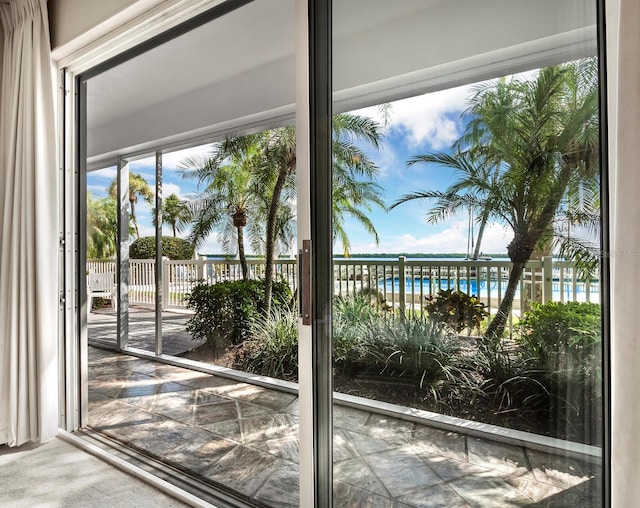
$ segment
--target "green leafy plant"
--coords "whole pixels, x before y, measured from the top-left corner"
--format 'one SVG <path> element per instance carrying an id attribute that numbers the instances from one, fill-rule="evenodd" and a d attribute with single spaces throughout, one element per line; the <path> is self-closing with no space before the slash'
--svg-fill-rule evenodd
<path id="1" fill-rule="evenodd" d="M 596 304 L 573 302 L 565 303 L 551 302 L 543 305 L 535 305 L 520 323 L 520 333 L 518 340 L 527 369 L 528 376 L 536 380 L 541 388 L 536 395 L 535 402 L 547 411 L 551 420 L 556 424 L 571 426 L 574 422 L 583 420 L 585 413 L 599 414 L 599 409 L 602 398 L 601 385 L 602 376 L 601 367 L 601 323 L 600 306 Z"/>
<path id="2" fill-rule="evenodd" d="M 162 255 L 172 260 L 189 260 L 194 258 L 194 245 L 183 239 L 175 237 L 162 237 Z M 156 252 L 156 248 L 155 237 L 151 236 L 137 239 L 129 246 L 129 255 L 131 259 L 151 259 L 155 258 Z"/>
<path id="3" fill-rule="evenodd" d="M 477 390 L 485 397 L 490 397 L 497 401 L 497 411 L 508 411 L 517 405 L 521 407 L 526 404 L 527 398 L 531 391 L 528 385 L 534 382 L 526 376 L 520 348 L 512 342 L 484 338 L 479 341 L 477 350 L 468 360 L 469 365 L 481 375 L 477 380 Z"/>
<path id="4" fill-rule="evenodd" d="M 479 330 L 482 322 L 489 314 L 485 307 L 487 307 L 476 296 L 472 296 L 460 291 L 450 289 L 438 291 L 438 293 L 427 298 L 428 303 L 425 305 L 425 309 L 428 313 L 430 319 L 435 322 L 443 324 L 449 328 L 459 333 L 466 329 L 471 333 L 474 330 Z"/>
<path id="5" fill-rule="evenodd" d="M 226 281 L 210 285 L 200 281 L 186 298 L 187 308 L 193 310 L 195 314 L 187 321 L 186 330 L 191 333 L 194 340 L 209 341 L 212 345 L 224 343 L 238 344 L 248 338 L 251 319 L 255 318 L 262 310 L 262 305 L 265 289 L 264 280 L 240 280 L 236 281 Z M 292 296 L 290 288 L 286 281 L 276 281 L 273 286 L 273 298 L 274 308 L 282 307 L 288 305 Z"/>
<path id="6" fill-rule="evenodd" d="M 245 371 L 285 380 L 297 381 L 298 365 L 298 316 L 296 311 L 285 306 L 281 307 L 272 307 L 269 315 L 255 315 L 248 321 L 250 338 L 234 349 L 234 368 Z"/>
<path id="7" fill-rule="evenodd" d="M 534 304 L 533 309 L 525 315 L 519 325 L 515 341 L 498 340 L 485 338 L 480 341 L 478 351 L 473 357 L 474 366 L 482 377 L 481 389 L 485 394 L 498 399 L 498 411 L 526 411 L 534 413 L 536 418 L 546 420 L 550 434 L 561 434 L 572 440 L 593 443 L 601 442 L 595 423 L 601 416 L 601 405 L 602 401 L 600 355 L 600 305 L 574 302 L 566 303 L 551 302 L 546 304 Z"/>

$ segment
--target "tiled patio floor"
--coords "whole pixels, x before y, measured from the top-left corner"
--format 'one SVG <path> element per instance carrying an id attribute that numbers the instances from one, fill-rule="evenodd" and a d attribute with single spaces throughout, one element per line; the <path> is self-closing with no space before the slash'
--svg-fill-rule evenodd
<path id="1" fill-rule="evenodd" d="M 295 395 L 90 347 L 89 370 L 89 423 L 92 428 L 208 481 L 225 485 L 258 503 L 279 508 L 298 506 L 298 409 Z M 589 464 L 519 447 L 466 436 L 343 406 L 336 406 L 334 412 L 334 507 L 492 507 L 584 507 L 601 506 L 597 497 L 600 487 L 598 467 Z"/>
<path id="2" fill-rule="evenodd" d="M 191 334 L 186 331 L 186 323 L 191 315 L 166 311 L 162 315 L 162 335 L 163 353 L 176 356 L 201 345 L 201 343 L 193 340 Z M 128 346 L 148 351 L 155 352 L 155 313 L 147 308 L 143 308 L 131 306 L 129 309 Z M 88 314 L 88 338 L 90 342 L 105 347 L 111 347 L 115 348 L 117 339 L 117 320 L 115 312 L 110 308 L 95 310 Z"/>

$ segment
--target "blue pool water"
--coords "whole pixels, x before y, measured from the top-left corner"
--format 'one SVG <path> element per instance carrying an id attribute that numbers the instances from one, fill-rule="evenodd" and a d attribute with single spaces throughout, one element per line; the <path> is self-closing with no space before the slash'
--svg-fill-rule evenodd
<path id="1" fill-rule="evenodd" d="M 507 280 L 495 280 L 491 281 L 470 279 L 449 279 L 445 278 L 437 279 L 407 277 L 404 281 L 404 289 L 406 293 L 420 293 L 421 289 L 424 294 L 434 294 L 441 290 L 457 289 L 468 294 L 483 297 L 497 297 L 503 295 L 507 286 Z M 552 283 L 553 291 L 553 300 L 560 300 L 562 291 L 565 300 L 571 300 L 574 288 L 571 282 L 566 282 L 561 285 L 558 280 Z M 384 280 L 379 281 L 378 288 L 382 291 L 400 293 L 400 279 L 388 277 Z M 576 300 L 584 300 L 586 295 L 586 285 L 579 282 L 576 286 Z M 589 292 L 593 295 L 598 293 L 598 285 L 592 285 Z M 520 287 L 516 291 L 516 298 L 519 293 Z"/>

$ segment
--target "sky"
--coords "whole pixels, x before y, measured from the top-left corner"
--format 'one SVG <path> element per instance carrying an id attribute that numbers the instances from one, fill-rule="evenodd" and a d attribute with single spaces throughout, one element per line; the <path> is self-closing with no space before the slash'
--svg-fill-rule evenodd
<path id="1" fill-rule="evenodd" d="M 391 103 L 391 115 L 385 128 L 383 141 L 378 151 L 362 146 L 380 170 L 377 182 L 384 190 L 384 201 L 387 206 L 406 193 L 422 190 L 443 190 L 455 180 L 455 174 L 449 169 L 426 164 L 407 166 L 407 161 L 416 155 L 447 150 L 462 133 L 465 126 L 460 117 L 467 106 L 467 99 L 472 93 L 472 86 L 465 86 L 423 95 Z M 438 224 L 428 224 L 426 218 L 429 202 L 411 201 L 389 211 L 377 209 L 372 211 L 369 216 L 379 234 L 379 245 L 356 221 L 345 224 L 351 243 L 351 254 L 426 253 L 431 254 L 466 253 L 468 240 L 468 215 L 463 213 Z M 196 182 L 183 178 L 177 168 L 180 161 L 190 155 L 206 155 L 210 150 L 210 144 L 167 154 L 163 157 L 163 197 L 174 193 L 185 200 L 197 192 Z M 505 227 L 497 223 L 487 224 L 481 247 L 482 252 L 494 254 L 505 253 L 512 236 Z M 115 167 L 91 172 L 87 178 L 88 189 L 93 197 L 103 197 L 116 172 Z M 151 219 L 151 205 L 138 201 L 136 211 L 141 237 L 155 234 Z M 155 173 L 154 158 L 131 162 L 130 171 L 141 174 L 151 186 L 155 186 Z M 222 249 L 213 234 L 197 249 L 200 254 L 222 253 Z M 374 107 L 353 112 L 382 121 L 379 110 Z M 336 254 L 342 253 L 342 245 L 338 243 L 333 247 Z M 164 234 L 171 235 L 170 227 L 164 226 Z"/>

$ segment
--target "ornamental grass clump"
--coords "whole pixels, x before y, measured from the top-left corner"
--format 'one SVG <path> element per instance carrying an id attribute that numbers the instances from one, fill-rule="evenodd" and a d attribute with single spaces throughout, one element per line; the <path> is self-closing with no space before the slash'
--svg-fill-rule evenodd
<path id="1" fill-rule="evenodd" d="M 463 387 L 467 384 L 465 371 L 461 368 L 460 355 L 460 347 L 454 336 L 439 323 L 423 318 L 408 319 L 402 315 L 400 319 L 384 320 L 376 331 L 375 349 L 378 359 L 384 363 L 383 374 L 412 380 L 418 388 L 437 402 Z"/>
<path id="2" fill-rule="evenodd" d="M 374 330 L 379 327 L 380 322 L 384 319 L 384 314 L 380 307 L 374 304 L 369 295 L 359 295 L 352 297 L 335 297 L 333 308 L 333 326 L 332 330 L 333 344 L 333 356 L 334 366 L 346 374 L 351 374 L 356 367 L 369 364 L 376 359 L 372 354 L 372 346 L 374 339 Z"/>
<path id="3" fill-rule="evenodd" d="M 255 315 L 249 321 L 249 333 L 251 338 L 235 349 L 234 362 L 234 368 L 279 379 L 293 381 L 297 380 L 298 370 L 298 312 L 287 307 L 273 307 L 269 315 Z"/>

